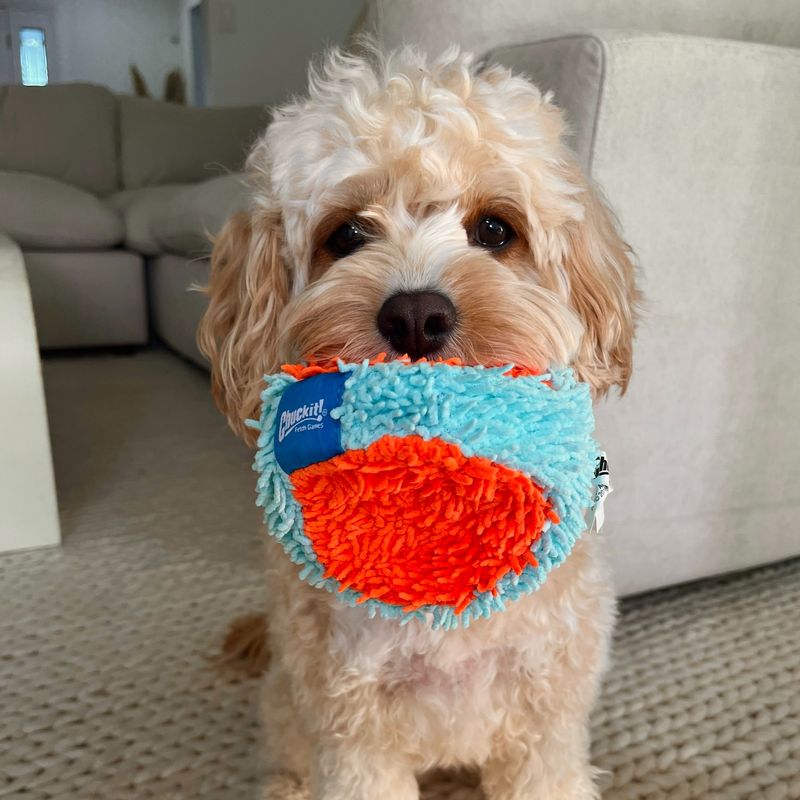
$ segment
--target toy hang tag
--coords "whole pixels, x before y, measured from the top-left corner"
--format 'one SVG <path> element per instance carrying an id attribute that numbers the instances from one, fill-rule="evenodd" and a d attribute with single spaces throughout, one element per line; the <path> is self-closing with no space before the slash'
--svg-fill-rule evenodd
<path id="1" fill-rule="evenodd" d="M 336 372 L 319 374 L 287 386 L 277 409 L 274 436 L 274 450 L 276 461 L 283 471 L 289 474 L 295 470 L 329 459 L 344 452 L 341 442 L 341 426 L 339 420 L 332 417 L 330 412 L 341 405 L 345 384 L 349 374 Z"/>
<path id="2" fill-rule="evenodd" d="M 607 497 L 613 490 L 610 478 L 610 471 L 605 452 L 601 452 L 596 459 L 596 467 L 593 480 L 594 494 L 587 521 L 587 530 L 599 533 L 604 523 L 604 503 Z"/>

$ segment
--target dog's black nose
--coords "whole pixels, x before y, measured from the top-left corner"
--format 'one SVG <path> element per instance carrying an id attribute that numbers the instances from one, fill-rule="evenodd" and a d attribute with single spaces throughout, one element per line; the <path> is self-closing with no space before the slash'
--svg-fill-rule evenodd
<path id="1" fill-rule="evenodd" d="M 456 309 L 452 302 L 444 295 L 434 291 L 421 291 L 396 294 L 385 301 L 377 316 L 377 323 L 379 331 L 397 353 L 404 354 L 415 360 L 441 350 L 449 340 L 456 323 Z"/>

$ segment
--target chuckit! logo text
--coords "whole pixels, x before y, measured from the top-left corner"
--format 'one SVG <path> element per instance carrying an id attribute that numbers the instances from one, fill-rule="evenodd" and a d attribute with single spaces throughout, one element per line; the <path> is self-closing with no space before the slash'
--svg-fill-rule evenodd
<path id="1" fill-rule="evenodd" d="M 324 419 L 328 412 L 324 407 L 325 399 L 321 398 L 312 404 L 305 404 L 294 409 L 283 411 L 279 420 L 278 441 L 283 442 L 286 437 L 294 431 L 310 430 L 320 428 Z"/>

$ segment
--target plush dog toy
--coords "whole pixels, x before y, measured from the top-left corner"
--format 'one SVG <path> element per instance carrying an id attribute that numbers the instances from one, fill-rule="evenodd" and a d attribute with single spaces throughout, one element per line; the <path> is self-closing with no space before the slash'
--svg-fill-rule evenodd
<path id="1" fill-rule="evenodd" d="M 465 366 L 457 362 L 396 361 L 353 364 L 337 361 L 284 367 L 283 373 L 267 376 L 260 420 L 248 423 L 260 430 L 254 469 L 259 473 L 257 503 L 263 507 L 267 530 L 301 568 L 300 578 L 336 593 L 349 604 L 364 603 L 370 613 L 406 621 L 415 617 L 429 618 L 434 627 L 450 628 L 503 609 L 506 603 L 535 590 L 566 557 L 585 528 L 584 511 L 591 503 L 597 449 L 592 437 L 594 422 L 589 389 L 567 369 L 538 374 L 516 367 Z"/>

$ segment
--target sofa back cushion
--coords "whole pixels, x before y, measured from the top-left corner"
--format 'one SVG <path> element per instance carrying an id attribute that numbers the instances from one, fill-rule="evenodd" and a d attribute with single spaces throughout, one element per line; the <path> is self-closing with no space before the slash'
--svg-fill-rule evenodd
<path id="1" fill-rule="evenodd" d="M 182 106 L 129 96 L 121 96 L 120 102 L 121 170 L 123 188 L 128 189 L 171 183 L 192 183 L 211 177 L 222 171 L 237 171 L 241 169 L 250 146 L 267 122 L 266 110 L 260 107 L 222 108 L 198 108 Z"/>
<path id="2" fill-rule="evenodd" d="M 433 56 L 455 41 L 464 48 L 482 54 L 493 48 L 588 32 L 598 29 L 629 29 L 657 32 L 668 32 L 800 47 L 800 4 L 795 0 L 650 0 L 646 2 L 607 0 L 498 0 L 492 2 L 480 0 L 368 0 L 363 27 L 375 33 L 383 47 L 391 48 L 405 42 L 419 45 Z"/>
<path id="3" fill-rule="evenodd" d="M 103 195 L 113 192 L 118 185 L 116 98 L 110 91 L 102 87 L 86 84 L 56 84 L 42 87 L 28 87 L 13 85 L 0 85 L 0 169 L 34 173 L 59 180 L 93 193 Z"/>

